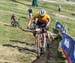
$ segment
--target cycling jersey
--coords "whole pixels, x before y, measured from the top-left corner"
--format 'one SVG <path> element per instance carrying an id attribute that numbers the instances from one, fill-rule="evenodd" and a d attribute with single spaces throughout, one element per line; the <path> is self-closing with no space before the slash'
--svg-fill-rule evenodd
<path id="1" fill-rule="evenodd" d="M 47 24 L 50 19 L 51 19 L 49 15 L 47 13 L 46 15 L 42 17 L 42 16 L 39 15 L 41 14 L 37 14 L 33 16 L 33 19 L 37 19 L 36 18 L 38 19 L 38 23 L 43 23 Z"/>

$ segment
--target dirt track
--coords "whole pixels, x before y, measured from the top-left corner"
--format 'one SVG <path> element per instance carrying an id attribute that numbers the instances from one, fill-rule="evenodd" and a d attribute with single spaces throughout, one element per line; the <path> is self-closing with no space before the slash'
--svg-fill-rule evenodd
<path id="1" fill-rule="evenodd" d="M 42 56 L 38 59 L 38 58 L 31 63 L 62 63 L 59 61 L 60 62 L 56 61 L 57 57 L 57 53 L 58 45 L 59 42 L 57 41 L 53 41 L 53 44 L 52 42 L 51 46 L 44 55 L 40 55 Z M 65 62 L 63 61 L 62 59 L 63 63 Z"/>

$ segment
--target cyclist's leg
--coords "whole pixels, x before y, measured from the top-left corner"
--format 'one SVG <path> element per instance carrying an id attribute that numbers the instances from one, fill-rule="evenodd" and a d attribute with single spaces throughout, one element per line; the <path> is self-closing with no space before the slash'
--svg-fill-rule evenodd
<path id="1" fill-rule="evenodd" d="M 46 34 L 47 38 L 46 37 L 47 41 L 47 48 L 51 47 L 51 41 L 52 43 L 51 35 L 48 30 L 47 32 L 47 36 Z"/>
<path id="2" fill-rule="evenodd" d="M 41 43 L 40 38 L 40 34 L 35 33 L 37 34 L 34 36 L 35 40 L 35 42 L 34 46 L 37 47 L 38 47 L 38 43 L 40 48 L 41 47 L 43 46 L 39 43 Z"/>
<path id="3" fill-rule="evenodd" d="M 38 34 L 35 34 L 37 35 L 33 38 L 35 38 L 34 49 L 38 51 L 38 50 L 40 47 L 40 39 Z"/>
<path id="4" fill-rule="evenodd" d="M 43 41 L 43 35 L 41 33 L 39 37 L 40 37 L 40 48 L 43 48 L 43 43 L 42 45 Z"/>
<path id="5" fill-rule="evenodd" d="M 39 34 L 37 34 L 36 41 L 36 45 L 37 49 L 36 47 L 37 51 L 37 56 L 40 56 L 41 51 L 40 50 L 40 39 L 39 41 L 40 37 L 39 39 Z"/>
<path id="6" fill-rule="evenodd" d="M 50 35 L 48 30 L 47 33 L 48 40 L 50 40 Z"/>
<path id="7" fill-rule="evenodd" d="M 43 33 L 44 31 L 42 31 L 42 33 L 39 34 L 40 36 L 39 37 L 40 38 L 40 47 L 43 48 L 44 46 L 42 43 L 44 42 L 46 42 L 45 33 Z M 40 22 L 37 22 L 37 26 L 38 26 L 38 28 L 42 28 L 46 26 L 43 26 L 44 24 Z M 41 39 L 41 38 L 43 38 Z M 43 39 L 43 40 L 42 40 Z"/>
<path id="8" fill-rule="evenodd" d="M 47 29 L 47 34 L 49 42 L 50 40 L 51 42 L 54 38 Z"/>
<path id="9" fill-rule="evenodd" d="M 44 23 L 40 23 L 40 28 L 42 28 L 42 32 L 43 44 L 43 48 L 46 48 L 46 30 L 45 32 L 46 24 Z"/>
<path id="10" fill-rule="evenodd" d="M 33 35 L 35 39 L 35 43 L 34 46 L 37 47 L 37 44 L 39 40 L 38 36 L 39 37 L 37 33 L 35 32 L 33 32 Z M 34 30 L 35 30 L 39 27 L 37 26 L 38 25 L 34 26 Z"/>
<path id="11" fill-rule="evenodd" d="M 43 47 L 46 48 L 46 33 L 43 33 L 44 42 Z"/>

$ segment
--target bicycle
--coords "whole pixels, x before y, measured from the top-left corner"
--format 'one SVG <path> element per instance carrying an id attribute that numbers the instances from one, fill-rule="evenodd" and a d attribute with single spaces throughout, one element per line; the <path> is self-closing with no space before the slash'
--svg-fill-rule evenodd
<path id="1" fill-rule="evenodd" d="M 31 28 L 27 29 L 23 29 L 20 27 L 21 30 L 27 32 L 29 32 L 36 33 L 35 37 L 35 41 L 37 50 L 37 55 L 39 58 L 42 52 L 43 54 L 46 50 L 47 45 L 47 41 L 44 48 L 43 46 L 44 42 L 44 40 L 43 32 L 46 32 L 45 28 L 37 28 L 35 29 Z"/>
<path id="2" fill-rule="evenodd" d="M 41 54 L 46 52 L 47 42 L 44 43 L 44 34 L 42 33 L 46 33 L 46 29 L 44 28 L 38 28 L 32 33 L 36 33 L 35 39 L 36 43 L 35 41 L 37 49 L 37 55 L 39 58 Z M 45 45 L 44 46 L 44 44 L 45 44 Z"/>
<path id="3" fill-rule="evenodd" d="M 34 28 L 22 29 L 22 27 L 19 28 L 23 31 L 25 31 L 25 32 L 31 32 L 31 33 L 35 33 L 35 36 L 34 37 L 35 37 L 36 48 L 38 49 L 36 51 L 37 51 L 37 57 L 40 57 L 41 54 L 45 53 L 47 49 L 46 49 L 49 42 L 48 42 L 48 38 L 46 37 L 46 43 L 44 43 L 44 36 L 43 33 L 46 33 L 46 29 L 45 28 L 36 28 L 35 30 Z M 44 44 L 46 45 L 44 46 Z M 43 47 L 44 46 L 44 47 Z"/>

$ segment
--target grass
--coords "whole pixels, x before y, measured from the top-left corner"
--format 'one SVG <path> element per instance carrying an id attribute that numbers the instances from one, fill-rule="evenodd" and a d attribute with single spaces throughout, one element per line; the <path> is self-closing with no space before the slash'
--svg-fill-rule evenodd
<path id="1" fill-rule="evenodd" d="M 11 0 L 3 0 L 1 1 L 0 2 L 0 23 L 1 21 L 0 26 L 0 45 L 6 44 L 10 44 L 14 46 L 22 47 L 26 47 L 30 48 L 31 46 L 32 45 L 21 44 L 23 43 L 34 44 L 34 38 L 31 33 L 27 32 L 24 32 L 17 28 L 15 28 L 8 26 L 3 25 L 3 23 L 11 24 L 10 23 L 11 20 L 10 19 L 12 14 L 14 13 L 16 16 L 17 21 L 18 21 L 23 28 L 26 28 L 28 21 L 28 11 L 27 11 L 30 6 L 31 6 L 31 2 L 26 0 L 27 1 L 23 0 L 16 0 L 16 2 L 14 2 Z M 36 8 L 32 7 L 33 11 L 34 14 L 42 8 L 45 8 L 51 16 L 52 20 L 51 27 L 50 25 L 50 30 L 52 33 L 52 28 L 54 28 L 56 20 L 57 21 L 58 21 L 62 23 L 66 28 L 67 26 L 68 31 L 68 35 L 69 34 L 74 37 L 75 37 L 75 30 L 74 28 L 75 24 L 74 20 L 67 18 L 63 18 L 59 16 L 56 16 L 56 14 L 62 15 L 72 18 L 74 18 L 75 16 L 72 15 L 72 13 L 75 13 L 75 12 L 72 11 L 75 11 L 74 7 L 75 5 L 75 4 L 71 5 L 67 4 L 62 4 L 62 12 L 59 14 L 57 10 L 57 4 L 55 3 L 39 3 L 39 7 Z M 22 62 L 20 63 L 26 63 L 24 62 L 29 63 L 30 63 L 35 59 L 36 55 L 36 54 L 29 51 L 24 51 L 26 52 L 21 52 L 20 51 L 21 55 L 18 55 L 18 61 Z M 12 40 L 16 40 L 14 42 L 10 41 Z"/>

